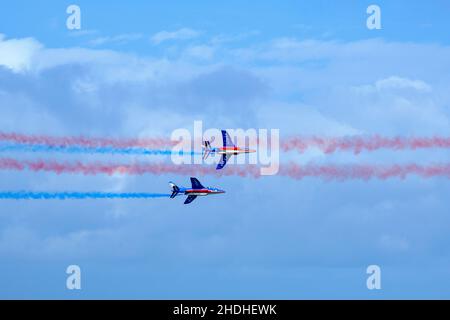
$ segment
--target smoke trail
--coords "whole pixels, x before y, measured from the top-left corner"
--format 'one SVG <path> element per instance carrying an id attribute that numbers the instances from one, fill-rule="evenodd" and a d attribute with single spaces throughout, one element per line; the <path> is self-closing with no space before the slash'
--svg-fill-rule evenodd
<path id="1" fill-rule="evenodd" d="M 171 150 L 164 150 L 141 148 L 126 148 L 104 147 L 92 147 L 70 146 L 59 146 L 37 145 L 31 145 L 15 144 L 13 145 L 0 145 L 0 152 L 16 151 L 35 152 L 51 152 L 74 153 L 85 153 L 92 154 L 96 153 L 101 154 L 113 154 L 136 155 L 174 155 L 176 154 L 181 156 L 184 155 L 198 155 L 202 152 L 185 152 L 181 151 L 175 152 Z"/>
<path id="2" fill-rule="evenodd" d="M 0 192 L 0 199 L 25 200 L 50 200 L 54 199 L 58 200 L 75 199 L 141 199 L 162 198 L 166 197 L 170 197 L 170 194 L 142 193 L 116 193 L 94 192 L 41 192 L 19 191 L 15 192 L 11 191 L 4 192 Z"/>
<path id="3" fill-rule="evenodd" d="M 117 148 L 160 148 L 173 146 L 176 142 L 166 138 L 154 138 L 132 139 L 97 138 L 80 136 L 76 137 L 57 137 L 41 135 L 29 135 L 14 133 L 4 133 L 0 132 L 0 141 L 14 143 L 29 145 L 44 145 L 57 147 L 60 146 L 80 146 L 92 148 L 106 147 Z"/>
<path id="4" fill-rule="evenodd" d="M 392 137 L 394 138 L 376 136 L 356 136 L 335 138 L 331 137 L 293 137 L 282 141 L 281 145 L 282 151 L 288 151 L 295 150 L 299 152 L 303 152 L 309 148 L 314 147 L 318 148 L 325 153 L 330 154 L 339 151 L 351 151 L 356 154 L 358 154 L 363 151 L 373 151 L 381 149 L 400 150 L 412 150 L 432 148 L 438 148 L 445 149 L 450 148 L 450 138 L 446 137 Z"/>
<path id="5" fill-rule="evenodd" d="M 373 136 L 326 137 L 313 136 L 309 137 L 298 136 L 285 139 L 281 142 L 281 147 L 283 151 L 288 151 L 295 150 L 299 152 L 303 152 L 307 149 L 313 147 L 318 148 L 328 154 L 340 151 L 350 151 L 357 154 L 363 151 L 373 151 L 381 149 L 400 150 L 412 150 L 432 148 L 438 148 L 445 149 L 450 148 L 450 137 L 386 137 L 375 135 Z M 148 149 L 155 149 L 159 151 L 164 151 L 173 146 L 178 142 L 165 138 L 122 139 L 86 137 L 81 136 L 75 137 L 59 137 L 39 135 L 27 135 L 15 133 L 4 133 L 0 132 L 0 142 L 18 144 L 24 145 L 28 147 L 32 146 L 36 146 L 37 148 L 52 147 L 60 151 L 65 148 L 70 149 L 72 148 L 82 150 L 83 146 L 85 152 L 124 153 L 145 154 Z M 201 143 L 200 140 L 195 143 Z"/>
<path id="6" fill-rule="evenodd" d="M 416 164 L 392 165 L 312 165 L 301 166 L 296 164 L 292 164 L 281 167 L 280 174 L 286 176 L 299 180 L 307 177 L 318 178 L 325 180 L 363 180 L 367 181 L 373 179 L 384 180 L 394 178 L 404 179 L 410 176 L 416 176 L 422 178 L 443 177 L 450 178 L 450 164 L 436 164 L 424 166 Z"/>
<path id="7" fill-rule="evenodd" d="M 226 176 L 236 176 L 256 178 L 260 177 L 260 168 L 256 166 L 238 166 L 230 165 L 223 170 L 215 170 L 214 166 L 194 165 L 175 165 L 160 163 L 142 163 L 124 164 L 102 163 L 66 162 L 46 161 L 24 161 L 7 158 L 0 158 L 0 170 L 14 170 L 19 171 L 28 170 L 36 172 L 52 172 L 58 174 L 76 174 L 93 175 L 102 174 L 111 175 L 115 174 L 130 175 L 142 175 L 146 174 L 157 175 L 169 174 L 182 175 L 203 175 Z M 326 180 L 366 180 L 377 179 L 384 180 L 394 178 L 404 179 L 410 176 L 424 178 L 441 177 L 450 178 L 450 163 L 425 165 L 411 164 L 385 165 L 361 164 L 339 165 L 321 165 L 309 164 L 304 166 L 292 163 L 281 165 L 278 175 L 300 180 L 308 177 Z"/>
<path id="8" fill-rule="evenodd" d="M 250 176 L 259 177 L 259 168 L 247 166 L 243 167 L 231 166 L 227 167 L 227 170 L 215 170 L 215 167 L 199 165 L 178 165 L 162 163 L 136 163 L 130 164 L 126 163 L 122 164 L 104 163 L 97 162 L 89 163 L 84 163 L 79 161 L 69 162 L 63 162 L 39 160 L 34 161 L 24 160 L 18 160 L 10 158 L 0 158 L 0 170 L 7 170 L 22 171 L 27 170 L 35 172 L 52 172 L 58 174 L 68 173 L 75 174 L 94 175 L 101 174 L 112 175 L 117 174 L 140 175 L 147 174 L 160 175 L 164 174 L 193 175 L 215 175 L 219 176 L 228 175 Z"/>

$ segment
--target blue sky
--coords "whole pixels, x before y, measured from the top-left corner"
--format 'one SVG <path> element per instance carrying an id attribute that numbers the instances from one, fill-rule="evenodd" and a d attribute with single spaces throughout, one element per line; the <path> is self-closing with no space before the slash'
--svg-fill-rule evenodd
<path id="1" fill-rule="evenodd" d="M 163 4 L 156 1 L 136 1 L 129 5 L 116 1 L 80 1 L 76 3 L 83 8 L 83 29 L 95 30 L 104 35 L 114 35 L 122 33 L 141 33 L 152 34 L 162 30 L 188 26 L 211 34 L 230 33 L 240 33 L 253 30 L 260 30 L 265 37 L 313 35 L 317 37 L 326 34 L 335 38 L 349 40 L 362 39 L 375 36 L 364 27 L 366 16 L 359 13 L 375 2 L 368 1 L 346 0 L 337 5 L 332 1 L 320 0 L 315 2 L 299 1 L 285 1 L 275 5 L 270 1 L 261 1 L 256 5 L 239 1 L 215 2 L 199 1 L 189 4 L 182 1 L 168 1 Z M 420 1 L 378 1 L 377 4 L 383 7 L 383 24 L 385 28 L 381 31 L 382 35 L 392 40 L 403 40 L 427 42 L 446 42 L 448 27 L 446 20 L 449 8 L 447 1 L 435 0 L 430 4 Z M 64 28 L 66 17 L 60 15 L 72 1 L 61 1 L 57 4 L 51 1 L 44 1 L 38 6 L 31 5 L 28 1 L 17 1 L 7 5 L 7 9 L 2 11 L 2 29 L 11 37 L 35 36 L 50 46 L 60 46 L 70 42 Z"/>
<path id="2" fill-rule="evenodd" d="M 282 136 L 294 134 L 418 136 L 448 135 L 450 127 L 450 84 L 449 3 L 437 1 L 328 1 L 261 1 L 256 4 L 244 4 L 240 1 L 213 2 L 157 1 L 77 1 L 83 18 L 81 31 L 66 30 L 66 7 L 73 2 L 42 1 L 38 4 L 20 0 L 1 5 L 0 16 L 0 131 L 32 134 L 134 137 L 169 135 L 176 128 L 192 128 L 194 120 L 202 120 L 208 128 L 279 128 Z M 4 201 L 0 204 L 0 298 L 371 298 L 450 298 L 450 275 L 448 194 L 450 190 L 448 178 L 329 182 L 316 179 L 293 180 L 279 176 L 250 179 L 199 177 L 200 181 L 228 190 L 225 196 L 198 200 L 189 206 L 170 200 Z M 167 192 L 169 180 L 188 185 L 188 176 L 86 176 L 1 171 L 0 190 Z M 338 153 L 327 157 L 316 150 L 303 155 L 284 153 L 282 161 L 325 163 L 449 162 L 449 153 L 441 150 L 411 152 Z M 382 269 L 382 290 L 372 292 L 366 288 L 366 266 L 377 263 Z M 70 264 L 82 267 L 82 291 L 67 291 L 65 268 Z M 376 3 L 382 11 L 382 30 L 366 29 L 366 6 Z M 82 161 L 110 161 L 110 156 L 79 155 Z M 7 154 L 23 158 L 51 157 L 45 154 Z M 113 156 L 118 160 L 135 160 L 139 157 Z M 72 159 L 70 155 L 51 155 L 59 160 Z"/>

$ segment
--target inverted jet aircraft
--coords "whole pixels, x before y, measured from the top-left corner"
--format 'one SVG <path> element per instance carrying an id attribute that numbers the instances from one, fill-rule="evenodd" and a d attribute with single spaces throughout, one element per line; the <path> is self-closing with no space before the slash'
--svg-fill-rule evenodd
<path id="1" fill-rule="evenodd" d="M 203 159 L 205 160 L 211 154 L 220 154 L 221 158 L 216 168 L 218 170 L 224 168 L 227 162 L 231 157 L 233 155 L 237 155 L 243 153 L 252 153 L 257 151 L 246 148 L 240 148 L 235 146 L 231 138 L 226 130 L 221 130 L 222 134 L 223 143 L 223 147 L 216 148 L 212 148 L 210 141 L 205 141 L 204 146 Z"/>
<path id="2" fill-rule="evenodd" d="M 225 191 L 217 188 L 204 187 L 199 181 L 199 180 L 191 176 L 190 181 L 191 179 L 192 188 L 178 187 L 174 182 L 169 182 L 172 192 L 170 198 L 174 198 L 178 195 L 186 195 L 188 196 L 183 204 L 188 204 L 195 200 L 199 196 L 206 196 L 212 194 L 218 194 L 225 193 Z"/>

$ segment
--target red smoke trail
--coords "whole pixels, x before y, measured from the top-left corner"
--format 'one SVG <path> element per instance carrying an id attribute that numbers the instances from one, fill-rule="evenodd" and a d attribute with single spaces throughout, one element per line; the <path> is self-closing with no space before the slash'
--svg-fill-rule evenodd
<path id="1" fill-rule="evenodd" d="M 280 175 L 287 176 L 296 179 L 301 179 L 309 177 L 320 178 L 324 180 L 368 180 L 375 179 L 384 180 L 392 178 L 397 178 L 404 179 L 409 176 L 416 176 L 422 178 L 443 177 L 450 178 L 450 164 L 436 164 L 424 166 L 416 164 L 388 165 L 361 165 L 357 164 L 351 165 L 309 165 L 301 166 L 294 163 L 289 165 L 280 167 Z"/>
<path id="2" fill-rule="evenodd" d="M 73 162 L 64 162 L 37 160 L 38 161 L 19 160 L 8 158 L 0 158 L 0 170 L 12 170 L 19 171 L 28 170 L 36 172 L 52 172 L 58 174 L 68 173 L 90 175 L 104 174 L 108 175 L 119 174 L 139 175 L 148 174 L 158 175 L 167 174 L 192 175 L 207 175 L 226 176 L 235 175 L 244 177 L 249 176 L 257 178 L 259 175 L 259 168 L 246 166 L 246 167 L 231 166 L 225 170 L 217 171 L 214 166 L 196 165 L 181 165 L 158 163 L 144 163 L 122 164 L 103 163 L 97 162 L 89 163 L 85 163 L 77 161 Z"/>
<path id="3" fill-rule="evenodd" d="M 135 147 L 148 148 L 157 148 L 174 146 L 175 142 L 167 138 L 154 138 L 132 139 L 95 138 L 79 136 L 77 137 L 58 137 L 39 135 L 29 135 L 13 133 L 4 133 L 0 132 L 0 142 L 6 142 L 33 145 L 44 145 L 56 147 L 63 146 L 82 146 L 92 148 L 108 147 L 119 148 L 131 148 Z"/>
<path id="4" fill-rule="evenodd" d="M 339 151 L 351 151 L 357 154 L 363 151 L 373 151 L 381 149 L 402 150 L 413 150 L 431 148 L 450 148 L 450 138 L 444 137 L 382 137 L 377 135 L 375 136 L 358 136 L 335 138 L 337 137 L 291 137 L 281 142 L 281 150 L 286 151 L 295 150 L 299 152 L 303 152 L 307 149 L 313 147 L 318 148 L 324 152 L 330 154 Z"/>
<path id="5" fill-rule="evenodd" d="M 450 148 L 450 137 L 384 137 L 376 135 L 374 136 L 325 137 L 314 136 L 310 137 L 293 137 L 282 140 L 280 145 L 282 151 L 290 151 L 295 150 L 299 152 L 303 152 L 309 148 L 313 147 L 318 148 L 324 152 L 329 154 L 339 151 L 350 151 L 357 154 L 363 151 L 373 151 L 381 149 L 400 150 L 413 150 L 431 148 Z M 52 147 L 64 147 L 77 146 L 91 148 L 115 148 L 119 149 L 136 148 L 169 148 L 175 145 L 177 142 L 172 141 L 168 138 L 137 138 L 129 139 L 99 138 L 79 136 L 59 137 L 40 135 L 29 135 L 14 133 L 4 133 L 0 132 L 0 142 L 4 142 L 31 145 L 46 145 Z M 196 143 L 201 143 L 201 141 L 196 141 Z"/>
<path id="6" fill-rule="evenodd" d="M 17 160 L 9 158 L 0 158 L 0 170 L 14 170 L 19 171 L 28 170 L 36 172 L 52 172 L 58 174 L 68 173 L 90 175 L 104 174 L 109 175 L 118 174 L 141 175 L 145 174 L 160 175 L 166 174 L 185 175 L 195 175 L 236 176 L 256 178 L 260 177 L 260 168 L 256 166 L 236 166 L 230 165 L 223 170 L 215 170 L 214 166 L 196 165 L 180 165 L 157 163 L 142 163 L 124 164 L 102 163 L 62 162 L 38 160 L 38 161 Z M 361 165 L 357 164 L 347 165 L 315 165 L 311 164 L 303 166 L 294 163 L 281 165 L 278 175 L 285 176 L 295 179 L 316 178 L 327 180 L 366 180 L 377 179 L 384 180 L 392 178 L 398 178 L 403 179 L 409 176 L 415 176 L 423 178 L 441 177 L 450 178 L 450 164 L 436 164 L 424 166 L 416 164 L 392 165 Z"/>

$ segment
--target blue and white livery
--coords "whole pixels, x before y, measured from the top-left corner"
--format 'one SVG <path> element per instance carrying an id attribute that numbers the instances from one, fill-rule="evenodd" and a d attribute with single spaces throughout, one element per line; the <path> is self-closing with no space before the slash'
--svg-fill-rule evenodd
<path id="1" fill-rule="evenodd" d="M 218 170 L 223 169 L 228 161 L 232 155 L 237 155 L 243 153 L 252 153 L 257 151 L 246 148 L 240 148 L 235 146 L 231 138 L 226 130 L 221 130 L 222 134 L 223 143 L 223 147 L 217 148 L 212 148 L 210 141 L 205 141 L 204 144 L 203 159 L 205 160 L 211 154 L 218 154 L 222 156 L 216 168 Z"/>
<path id="2" fill-rule="evenodd" d="M 188 195 L 184 203 L 184 204 L 188 204 L 195 200 L 199 196 L 205 196 L 213 194 L 218 194 L 225 193 L 225 191 L 217 188 L 205 187 L 194 177 L 190 178 L 192 186 L 191 188 L 178 187 L 174 182 L 169 182 L 172 192 L 170 198 L 174 198 L 179 195 Z"/>

